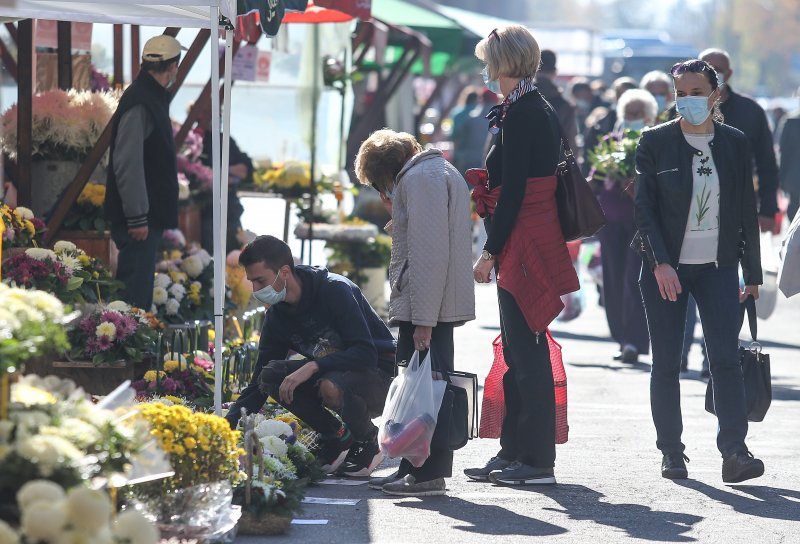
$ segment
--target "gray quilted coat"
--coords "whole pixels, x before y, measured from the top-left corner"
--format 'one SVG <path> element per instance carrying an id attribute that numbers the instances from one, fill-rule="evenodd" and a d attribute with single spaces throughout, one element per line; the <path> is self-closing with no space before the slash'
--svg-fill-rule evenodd
<path id="1" fill-rule="evenodd" d="M 389 307 L 389 322 L 407 321 L 419 326 L 434 326 L 439 322 L 462 323 L 475 318 L 475 303 L 472 270 L 472 227 L 469 189 L 462 176 L 437 150 L 428 150 L 412 157 L 397 176 L 393 192 L 392 221 L 392 252 L 389 273 L 391 292 Z"/>

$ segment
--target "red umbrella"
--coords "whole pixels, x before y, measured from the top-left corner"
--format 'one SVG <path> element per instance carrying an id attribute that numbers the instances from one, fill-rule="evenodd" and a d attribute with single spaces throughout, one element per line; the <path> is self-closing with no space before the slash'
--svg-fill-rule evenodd
<path id="1" fill-rule="evenodd" d="M 330 9 L 320 6 L 315 5 L 314 0 L 309 0 L 308 5 L 305 12 L 289 12 L 284 16 L 283 23 L 288 24 L 295 23 L 314 24 L 347 22 L 353 20 L 354 16 L 337 9 Z"/>

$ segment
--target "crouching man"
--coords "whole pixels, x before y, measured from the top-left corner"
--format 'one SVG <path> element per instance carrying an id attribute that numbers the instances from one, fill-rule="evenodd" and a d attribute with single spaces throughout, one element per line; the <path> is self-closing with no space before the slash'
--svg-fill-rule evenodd
<path id="1" fill-rule="evenodd" d="M 251 381 L 226 416 L 233 428 L 237 425 L 243 407 L 248 414 L 258 412 L 270 396 L 320 434 L 318 448 L 314 451 L 325 472 L 354 476 L 368 476 L 384 458 L 377 445 L 377 429 L 370 419 L 382 413 L 393 370 L 396 343 L 389 329 L 371 307 L 357 286 L 342 276 L 315 267 L 295 265 L 290 248 L 283 241 L 271 236 L 259 236 L 242 250 L 239 261 L 253 285 L 254 297 L 269 306 L 262 330 L 257 364 Z M 286 360 L 290 352 L 301 355 L 303 360 Z"/>

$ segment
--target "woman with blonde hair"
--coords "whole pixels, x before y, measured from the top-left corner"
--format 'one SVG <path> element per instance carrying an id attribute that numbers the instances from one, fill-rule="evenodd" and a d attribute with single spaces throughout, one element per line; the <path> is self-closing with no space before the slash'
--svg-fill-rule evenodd
<path id="1" fill-rule="evenodd" d="M 505 360 L 509 368 L 503 379 L 506 413 L 500 439 L 501 451 L 482 467 L 464 470 L 471 479 L 509 485 L 554 484 L 555 440 L 555 404 L 554 385 L 546 329 L 563 308 L 560 296 L 580 288 L 559 224 L 555 199 L 557 165 L 561 155 L 562 140 L 558 116 L 537 89 L 534 80 L 540 61 L 539 45 L 526 27 L 515 25 L 493 31 L 476 46 L 476 55 L 486 66 L 482 74 L 489 90 L 504 95 L 504 101 L 492 111 L 489 131 L 495 136 L 486 159 L 488 179 L 474 188 L 473 198 L 485 217 L 488 235 L 484 250 L 473 271 L 476 283 L 489 283 L 492 270 L 497 273 L 501 331 Z"/>
<path id="2" fill-rule="evenodd" d="M 435 149 L 425 151 L 411 134 L 384 129 L 374 132 L 361 146 L 355 161 L 356 175 L 361 183 L 370 185 L 379 192 L 392 217 L 392 246 L 389 273 L 390 286 L 389 322 L 399 328 L 396 362 L 409 361 L 416 350 L 423 358 L 431 351 L 434 366 L 446 371 L 454 371 L 453 328 L 475 318 L 474 287 L 470 270 L 472 255 L 471 229 L 472 225 L 468 187 L 460 173 Z M 426 496 L 443 495 L 446 490 L 444 478 L 452 475 L 453 451 L 434 448 L 423 466 L 415 467 L 404 458 L 397 471 L 388 477 L 371 479 L 369 486 L 391 495 L 408 496 Z"/>

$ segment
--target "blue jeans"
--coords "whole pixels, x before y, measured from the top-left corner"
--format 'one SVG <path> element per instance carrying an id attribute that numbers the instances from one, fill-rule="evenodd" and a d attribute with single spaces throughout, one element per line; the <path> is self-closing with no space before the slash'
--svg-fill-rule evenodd
<path id="1" fill-rule="evenodd" d="M 158 250 L 164 229 L 149 227 L 148 237 L 142 241 L 133 240 L 128 233 L 127 227 L 115 225 L 111 228 L 111 235 L 119 250 L 116 278 L 125 284 L 120 299 L 133 306 L 147 311 L 151 310 L 153 294 L 155 269 Z"/>
<path id="2" fill-rule="evenodd" d="M 643 268 L 640 279 L 640 286 L 646 311 L 652 346 L 651 395 L 651 409 L 657 433 L 657 447 L 663 452 L 682 452 L 686 448 L 681 441 L 682 425 L 680 402 L 680 367 L 689 293 L 695 298 L 703 325 L 713 384 L 715 404 L 718 420 L 717 446 L 723 456 L 746 450 L 745 439 L 748 428 L 743 377 L 738 352 L 739 308 L 737 267 L 717 267 L 713 264 L 701 265 L 679 265 L 677 272 L 683 290 L 675 303 L 662 298 L 654 275 L 648 267 Z"/>
<path id="3" fill-rule="evenodd" d="M 694 342 L 694 336 L 696 325 L 698 320 L 697 315 L 697 303 L 691 295 L 688 298 L 686 325 L 683 344 L 683 359 L 687 361 L 692 346 Z M 705 342 L 703 337 L 702 322 L 701 325 L 701 339 L 700 343 L 704 359 L 703 359 L 702 369 L 708 369 L 708 360 Z"/>

